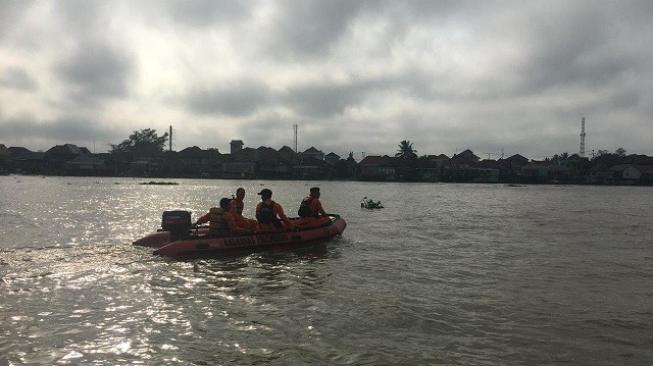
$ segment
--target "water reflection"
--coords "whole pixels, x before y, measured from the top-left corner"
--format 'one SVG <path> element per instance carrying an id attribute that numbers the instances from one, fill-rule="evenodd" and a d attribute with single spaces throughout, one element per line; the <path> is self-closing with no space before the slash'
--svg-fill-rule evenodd
<path id="1" fill-rule="evenodd" d="M 25 178 L 18 193 L 7 194 L 7 182 L 0 180 L 0 314 L 0 363 L 69 364 L 190 364 L 536 364 L 566 362 L 589 364 L 645 364 L 651 357 L 652 316 L 649 308 L 650 288 L 644 285 L 653 277 L 650 222 L 653 194 L 607 187 L 600 200 L 593 200 L 576 187 L 527 187 L 517 190 L 494 186 L 364 184 L 335 182 L 320 182 L 329 209 L 343 214 L 349 225 L 343 238 L 296 251 L 256 253 L 224 258 L 207 258 L 179 261 L 153 256 L 150 250 L 129 246 L 130 241 L 158 228 L 162 209 L 177 206 L 203 212 L 213 197 L 230 193 L 238 184 L 253 192 L 260 182 L 183 181 L 176 187 L 143 187 L 128 179 L 85 184 L 83 179 Z M 296 202 L 295 192 L 305 191 L 304 182 L 264 182 L 281 202 Z M 365 195 L 373 195 L 386 204 L 385 212 L 369 212 L 350 205 Z M 250 216 L 255 197 L 248 196 L 246 215 Z M 43 220 L 45 211 L 53 220 Z"/>

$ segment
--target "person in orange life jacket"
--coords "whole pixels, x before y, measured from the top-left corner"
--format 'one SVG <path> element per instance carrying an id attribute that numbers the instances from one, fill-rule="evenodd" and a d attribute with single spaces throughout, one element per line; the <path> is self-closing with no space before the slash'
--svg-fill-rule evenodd
<path id="1" fill-rule="evenodd" d="M 230 198 L 222 198 L 220 201 L 220 207 L 214 207 L 210 209 L 208 213 L 198 219 L 195 224 L 196 226 L 204 223 L 209 222 L 209 236 L 223 236 L 233 234 L 248 234 L 252 231 L 244 229 L 237 226 L 233 216 L 228 210 L 230 202 Z"/>
<path id="2" fill-rule="evenodd" d="M 301 217 L 314 217 L 327 216 L 323 208 L 319 199 L 320 197 L 320 191 L 319 187 L 311 187 L 310 190 L 310 195 L 302 200 L 297 214 Z"/>
<path id="3" fill-rule="evenodd" d="M 287 217 L 284 212 L 282 207 L 271 199 L 272 191 L 268 189 L 264 189 L 259 193 L 262 201 L 256 206 L 256 217 L 259 224 L 259 231 L 275 231 L 294 228 L 294 226 Z"/>
<path id="4" fill-rule="evenodd" d="M 233 216 L 236 222 L 237 226 L 254 231 L 257 229 L 257 221 L 243 217 L 242 213 L 243 213 L 244 206 L 245 188 L 239 187 L 236 192 L 236 196 L 230 201 L 229 211 Z"/>

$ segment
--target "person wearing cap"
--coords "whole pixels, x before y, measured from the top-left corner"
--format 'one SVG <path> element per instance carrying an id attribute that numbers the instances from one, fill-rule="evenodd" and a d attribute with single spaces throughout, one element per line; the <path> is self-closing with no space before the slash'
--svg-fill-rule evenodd
<path id="1" fill-rule="evenodd" d="M 272 191 L 266 188 L 257 194 L 261 196 L 261 200 L 256 208 L 256 216 L 259 226 L 259 231 L 276 231 L 293 228 L 293 225 L 285 214 L 282 207 L 271 199 L 272 195 Z"/>
<path id="2" fill-rule="evenodd" d="M 327 216 L 323 208 L 319 199 L 320 197 L 320 191 L 319 187 L 311 187 L 310 190 L 310 194 L 301 201 L 300 207 L 298 211 L 298 215 L 303 218 L 308 217 L 314 217 Z"/>
<path id="3" fill-rule="evenodd" d="M 257 221 L 243 217 L 244 202 L 245 192 L 245 188 L 239 187 L 236 191 L 236 196 L 230 201 L 229 211 L 233 216 L 235 220 L 237 226 L 254 231 L 257 227 Z"/>
<path id="4" fill-rule="evenodd" d="M 242 228 L 237 225 L 233 216 L 229 211 L 230 199 L 228 198 L 222 198 L 220 201 L 220 207 L 214 207 L 210 209 L 208 213 L 198 219 L 194 225 L 196 226 L 204 223 L 209 222 L 209 229 L 208 236 L 224 236 L 236 234 L 236 235 L 249 234 L 253 233 L 253 230 Z"/>

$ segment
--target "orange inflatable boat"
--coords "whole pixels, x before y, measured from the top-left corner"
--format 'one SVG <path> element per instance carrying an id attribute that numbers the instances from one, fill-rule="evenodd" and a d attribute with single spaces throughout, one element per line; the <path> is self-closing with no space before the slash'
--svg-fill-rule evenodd
<path id="1" fill-rule="evenodd" d="M 150 247 L 155 249 L 154 254 L 173 257 L 184 257 L 218 255 L 276 249 L 292 249 L 321 242 L 342 234 L 346 226 L 346 222 L 339 215 L 331 214 L 327 217 L 303 219 L 299 218 L 291 219 L 297 229 L 289 231 L 272 232 L 238 236 L 216 237 L 207 237 L 208 227 L 191 228 L 190 211 L 167 211 L 163 213 L 162 229 L 135 241 L 134 245 Z"/>

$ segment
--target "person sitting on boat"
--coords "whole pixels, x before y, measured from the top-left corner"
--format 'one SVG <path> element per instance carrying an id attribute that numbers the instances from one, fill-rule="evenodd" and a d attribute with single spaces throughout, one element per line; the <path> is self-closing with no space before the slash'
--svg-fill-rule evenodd
<path id="1" fill-rule="evenodd" d="M 242 228 L 252 230 L 250 231 L 255 231 L 257 227 L 257 221 L 243 217 L 242 213 L 243 213 L 244 206 L 245 188 L 239 187 L 236 191 L 236 196 L 230 201 L 229 211 L 233 216 L 235 220 L 237 226 Z"/>
<path id="2" fill-rule="evenodd" d="M 233 216 L 229 211 L 230 202 L 230 198 L 222 198 L 220 201 L 220 207 L 214 207 L 210 209 L 208 213 L 198 219 L 194 226 L 209 222 L 209 229 L 208 236 L 224 236 L 236 234 L 249 234 L 253 231 L 245 228 L 242 228 L 237 225 Z"/>
<path id="3" fill-rule="evenodd" d="M 278 231 L 287 230 L 293 228 L 294 226 L 287 217 L 284 212 L 282 206 L 271 200 L 272 194 L 272 190 L 265 188 L 258 193 L 261 197 L 261 201 L 256 208 L 256 216 L 259 226 L 259 231 L 265 232 L 268 231 Z"/>
<path id="4" fill-rule="evenodd" d="M 320 192 L 319 187 L 312 187 L 310 190 L 310 195 L 302 200 L 298 213 L 300 218 L 297 222 L 298 226 L 303 229 L 318 227 L 330 222 L 330 218 L 324 210 L 320 201 Z"/>
<path id="5" fill-rule="evenodd" d="M 324 210 L 319 199 L 320 197 L 320 191 L 319 187 L 311 187 L 309 196 L 303 199 L 301 203 L 298 211 L 298 215 L 303 218 L 308 217 L 314 217 L 325 216 L 327 215 Z"/>

